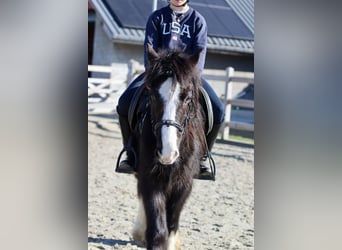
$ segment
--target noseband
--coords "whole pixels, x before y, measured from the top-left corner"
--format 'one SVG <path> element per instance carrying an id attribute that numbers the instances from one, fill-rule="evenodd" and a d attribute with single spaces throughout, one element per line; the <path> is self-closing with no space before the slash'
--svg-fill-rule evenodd
<path id="1" fill-rule="evenodd" d="M 158 130 L 161 126 L 165 126 L 169 127 L 171 126 L 176 127 L 179 131 L 179 132 L 183 134 L 185 129 L 186 124 L 184 121 L 182 125 L 175 121 L 171 120 L 162 120 L 157 122 L 154 125 L 154 134 L 156 135 Z"/>
<path id="2" fill-rule="evenodd" d="M 193 102 L 191 97 L 191 100 L 188 105 L 188 109 L 187 114 L 182 124 L 178 123 L 177 121 L 169 120 L 161 120 L 156 122 L 152 121 L 153 129 L 155 135 L 157 135 L 157 133 L 158 129 L 162 126 L 166 126 L 168 127 L 172 126 L 178 129 L 178 131 L 182 134 L 184 134 L 185 128 L 188 123 L 188 122 L 190 119 L 190 115 L 192 108 L 193 105 L 192 104 Z"/>

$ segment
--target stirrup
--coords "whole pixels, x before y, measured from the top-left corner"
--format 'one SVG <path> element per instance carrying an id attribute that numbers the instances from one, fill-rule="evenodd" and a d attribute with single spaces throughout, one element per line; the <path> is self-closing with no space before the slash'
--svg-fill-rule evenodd
<path id="1" fill-rule="evenodd" d="M 136 172 L 137 168 L 136 154 L 134 149 L 131 147 L 124 147 L 121 151 L 118 156 L 116 165 L 115 172 L 122 173 L 132 173 Z M 128 160 L 126 160 L 120 161 L 122 156 L 124 152 L 131 152 L 133 154 L 134 160 L 134 165 L 132 166 L 128 164 L 131 168 L 120 168 L 121 163 Z"/>
<path id="2" fill-rule="evenodd" d="M 202 161 L 206 161 L 208 158 L 210 171 L 211 172 L 207 171 L 201 173 L 201 169 L 200 170 L 200 172 L 198 176 L 198 179 L 206 180 L 210 180 L 215 181 L 216 171 L 216 167 L 215 162 L 210 152 L 208 152 L 208 154 L 200 160 Z M 206 168 L 208 168 L 208 166 L 202 165 Z M 200 167 L 201 168 L 201 165 Z"/>
<path id="3" fill-rule="evenodd" d="M 123 160 L 119 163 L 119 165 L 116 169 L 115 171 L 119 173 L 124 173 L 131 174 L 136 172 L 131 163 L 130 165 L 129 162 L 127 158 Z"/>

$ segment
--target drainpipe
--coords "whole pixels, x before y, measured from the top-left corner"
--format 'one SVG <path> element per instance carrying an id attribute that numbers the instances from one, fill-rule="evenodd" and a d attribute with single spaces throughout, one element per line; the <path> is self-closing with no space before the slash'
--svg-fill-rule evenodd
<path id="1" fill-rule="evenodd" d="M 153 4 L 152 11 L 158 10 L 157 9 L 157 0 L 153 0 Z"/>

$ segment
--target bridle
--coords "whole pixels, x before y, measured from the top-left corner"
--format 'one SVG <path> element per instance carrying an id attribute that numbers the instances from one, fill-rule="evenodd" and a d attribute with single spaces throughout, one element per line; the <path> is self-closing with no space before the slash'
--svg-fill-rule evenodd
<path id="1" fill-rule="evenodd" d="M 178 122 L 171 120 L 163 120 L 156 122 L 153 127 L 154 133 L 156 135 L 159 128 L 163 126 L 167 126 L 168 127 L 172 126 L 177 128 L 179 132 L 183 134 L 185 129 L 186 124 L 179 124 Z"/>
<path id="2" fill-rule="evenodd" d="M 185 130 L 186 127 L 189 121 L 191 116 L 190 115 L 193 108 L 193 98 L 191 95 L 188 105 L 188 109 L 187 114 L 182 123 L 181 124 L 176 121 L 172 120 L 165 120 L 155 121 L 151 120 L 154 135 L 156 136 L 160 127 L 165 126 L 169 127 L 172 126 L 178 129 L 178 131 L 182 134 L 184 134 Z"/>

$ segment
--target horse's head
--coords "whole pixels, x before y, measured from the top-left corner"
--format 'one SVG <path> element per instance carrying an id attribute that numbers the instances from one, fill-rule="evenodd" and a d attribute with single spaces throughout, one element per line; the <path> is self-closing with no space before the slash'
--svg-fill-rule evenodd
<path id="1" fill-rule="evenodd" d="M 200 51 L 192 55 L 187 54 L 180 51 L 168 51 L 164 50 L 157 53 L 149 44 L 147 49 L 149 61 L 145 77 L 145 87 L 149 90 L 151 102 L 151 115 L 154 133 L 157 143 L 157 151 L 159 162 L 164 165 L 169 165 L 175 163 L 179 156 L 180 143 L 184 141 L 184 135 L 190 118 L 198 107 L 198 86 L 200 83 L 199 73 L 197 67 Z"/>

